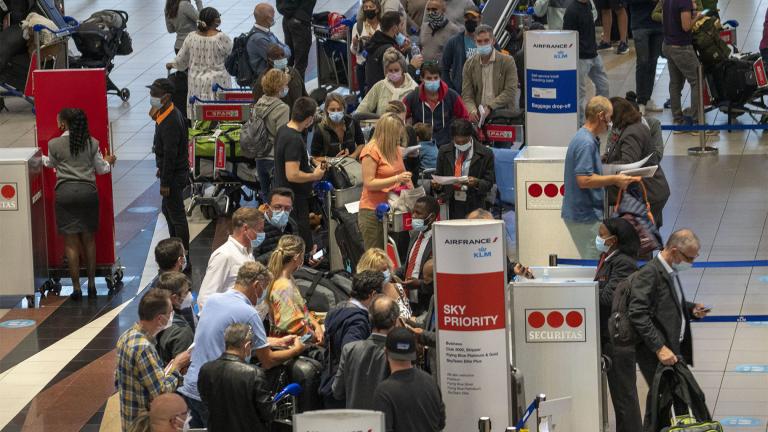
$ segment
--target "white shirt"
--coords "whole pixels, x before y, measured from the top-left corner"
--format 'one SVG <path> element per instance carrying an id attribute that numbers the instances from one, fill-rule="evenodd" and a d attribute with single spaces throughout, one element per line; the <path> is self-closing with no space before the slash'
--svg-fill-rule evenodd
<path id="1" fill-rule="evenodd" d="M 229 236 L 227 242 L 214 251 L 209 260 L 205 275 L 200 287 L 197 299 L 198 306 L 202 310 L 206 300 L 211 294 L 224 292 L 233 287 L 234 287 L 238 270 L 245 262 L 254 261 L 250 248 L 244 246 L 232 236 Z"/>
<path id="2" fill-rule="evenodd" d="M 680 306 L 681 320 L 681 328 L 679 341 L 683 341 L 685 334 L 685 327 L 686 323 L 684 311 L 685 306 L 684 302 L 684 298 L 677 273 L 664 259 L 660 252 L 657 256 L 658 260 L 662 263 L 662 265 L 669 275 L 673 282 L 673 285 L 675 289 L 675 294 L 677 295 Z"/>
<path id="3" fill-rule="evenodd" d="M 423 256 L 426 251 L 428 244 L 432 234 L 432 230 L 428 229 L 427 231 L 419 233 L 419 236 L 422 236 L 422 240 L 418 251 L 416 256 L 415 263 L 411 277 L 415 279 L 419 279 L 420 275 L 420 263 L 422 262 Z"/>

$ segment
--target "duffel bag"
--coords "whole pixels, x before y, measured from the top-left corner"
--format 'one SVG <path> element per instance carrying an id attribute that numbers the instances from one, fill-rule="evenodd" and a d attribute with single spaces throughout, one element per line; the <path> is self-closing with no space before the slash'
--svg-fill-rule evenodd
<path id="1" fill-rule="evenodd" d="M 698 421 L 689 409 L 688 414 L 679 416 L 675 415 L 674 405 L 671 408 L 671 417 L 670 426 L 661 429 L 661 432 L 723 432 L 724 430 L 719 421 Z"/>
<path id="2" fill-rule="evenodd" d="M 336 285 L 332 279 L 335 275 L 337 280 L 343 277 L 335 274 L 331 274 L 318 270 L 306 267 L 304 267 L 294 272 L 294 278 L 305 301 L 308 309 L 314 312 L 327 313 L 338 304 L 348 300 L 349 296 L 349 292 Z"/>
<path id="3" fill-rule="evenodd" d="M 742 105 L 750 101 L 753 94 L 758 90 L 757 81 L 752 62 L 740 59 L 729 58 L 712 69 L 712 83 L 715 87 L 713 94 L 717 101 L 722 103 L 726 102 L 732 105 Z"/>

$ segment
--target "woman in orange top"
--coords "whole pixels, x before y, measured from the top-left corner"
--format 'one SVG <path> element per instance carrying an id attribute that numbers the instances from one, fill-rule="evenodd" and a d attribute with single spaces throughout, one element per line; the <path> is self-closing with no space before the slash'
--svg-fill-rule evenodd
<path id="1" fill-rule="evenodd" d="M 388 200 L 388 192 L 400 186 L 413 187 L 411 180 L 411 173 L 405 170 L 400 147 L 400 143 L 405 131 L 405 126 L 401 118 L 393 114 L 385 114 L 377 121 L 373 138 L 364 148 L 361 153 L 363 184 L 363 189 L 359 207 L 358 223 L 366 250 L 375 247 L 384 248 L 384 240 L 382 224 L 377 219 L 375 213 L 376 206 Z"/>

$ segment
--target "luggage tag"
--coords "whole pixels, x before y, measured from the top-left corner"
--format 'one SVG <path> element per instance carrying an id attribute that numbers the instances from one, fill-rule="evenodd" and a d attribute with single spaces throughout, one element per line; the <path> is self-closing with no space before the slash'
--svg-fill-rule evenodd
<path id="1" fill-rule="evenodd" d="M 454 199 L 457 201 L 465 202 L 467 199 L 467 192 L 463 190 L 456 190 L 458 191 L 454 191 Z"/>
<path id="2" fill-rule="evenodd" d="M 408 291 L 408 296 L 409 302 L 414 303 L 418 303 L 419 299 L 418 298 L 418 289 L 411 289 L 409 290 Z"/>

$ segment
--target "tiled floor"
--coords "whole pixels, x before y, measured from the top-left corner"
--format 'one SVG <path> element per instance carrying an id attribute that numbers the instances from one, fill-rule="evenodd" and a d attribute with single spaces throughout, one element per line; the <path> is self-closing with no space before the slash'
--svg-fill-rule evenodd
<path id="1" fill-rule="evenodd" d="M 73 303 L 63 298 L 42 299 L 39 309 L 0 309 L 0 321 L 18 318 L 34 319 L 35 326 L 24 329 L 0 329 L 0 431 L 111 431 L 119 429 L 111 378 L 114 365 L 114 345 L 118 336 L 136 319 L 135 297 L 157 271 L 150 253 L 155 242 L 168 234 L 159 212 L 137 213 L 129 210 L 139 207 L 160 207 L 151 149 L 153 126 L 150 122 L 145 84 L 165 75 L 164 63 L 172 58 L 173 36 L 166 33 L 162 15 L 163 1 L 131 0 L 67 0 L 67 13 L 81 19 L 98 9 L 119 8 L 130 13 L 128 28 L 133 38 L 134 54 L 117 58 L 112 80 L 132 91 L 131 101 L 124 103 L 114 96 L 108 97 L 117 163 L 113 175 L 118 253 L 126 269 L 125 287 L 112 298 L 102 294 L 97 301 Z M 760 132 L 721 133 L 708 143 L 721 149 L 719 157 L 687 157 L 687 148 L 699 144 L 695 136 L 666 134 L 664 166 L 673 194 L 665 209 L 663 235 L 683 226 L 693 228 L 703 240 L 702 261 L 768 259 L 768 191 L 768 139 Z M 696 374 L 715 416 L 724 419 L 726 430 L 766 432 L 768 425 L 768 324 L 727 322 L 694 324 Z M 715 315 L 768 315 L 768 267 L 692 270 L 683 276 L 687 297 L 712 306 Z M 721 0 L 722 17 L 739 20 L 739 48 L 748 52 L 758 47 L 768 0 Z M 0 147 L 34 146 L 34 117 L 30 106 L 21 100 L 7 100 L 11 112 L 0 113 Z M 196 213 L 191 217 L 193 238 L 191 246 L 194 282 L 197 287 L 211 250 L 226 235 L 226 222 L 210 224 Z M 251 27 L 253 2 L 217 0 L 205 3 L 221 10 L 224 30 L 233 36 Z M 623 95 L 634 87 L 634 51 L 628 56 L 605 55 L 613 95 Z M 654 98 L 659 105 L 666 100 L 668 77 L 663 61 L 658 67 Z M 347 11 L 356 0 L 320 0 L 316 10 Z M 708 123 L 724 123 L 724 114 L 708 113 Z M 308 75 L 310 86 L 316 73 L 312 58 Z M 671 122 L 669 111 L 658 115 L 664 125 Z M 746 115 L 738 121 L 751 122 Z M 282 32 L 278 17 L 277 33 Z"/>

